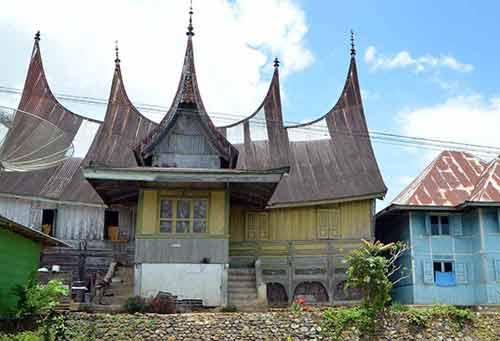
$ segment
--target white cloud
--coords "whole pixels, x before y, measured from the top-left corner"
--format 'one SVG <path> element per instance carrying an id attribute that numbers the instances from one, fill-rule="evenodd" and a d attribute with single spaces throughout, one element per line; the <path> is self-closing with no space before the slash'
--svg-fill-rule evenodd
<path id="1" fill-rule="evenodd" d="M 500 97 L 495 97 L 488 99 L 478 95 L 470 96 L 458 96 L 450 98 L 444 102 L 436 105 L 423 107 L 410 110 L 406 110 L 398 115 L 399 124 L 401 128 L 402 134 L 407 135 L 481 145 L 494 146 L 500 147 L 500 134 L 498 134 L 498 127 L 500 127 Z M 431 158 L 430 153 L 424 153 L 425 161 Z M 433 152 L 432 155 L 438 154 Z"/>
<path id="2" fill-rule="evenodd" d="M 39 29 L 42 34 L 41 44 L 47 76 L 54 92 L 103 98 L 107 98 L 113 71 L 114 51 L 114 41 L 119 40 L 122 68 L 126 87 L 133 102 L 150 103 L 167 106 L 171 103 L 180 74 L 186 43 L 188 1 L 151 1 L 147 2 L 127 1 L 49 1 L 40 6 L 38 1 L 20 1 L 5 2 L 0 13 L 0 23 L 10 31 L 1 33 L 17 36 L 15 40 L 0 40 L 3 49 L 11 53 L 0 54 L 0 64 L 20 69 L 15 78 L 2 78 L 3 87 L 19 83 L 19 79 L 27 66 L 34 32 Z M 267 89 L 272 69 L 272 59 L 277 55 L 282 61 L 281 74 L 284 79 L 286 75 L 306 69 L 314 60 L 313 54 L 305 45 L 305 38 L 308 28 L 303 10 L 292 0 L 238 0 L 214 0 L 210 1 L 194 1 L 194 43 L 197 72 L 203 99 L 208 111 L 250 114 L 260 103 Z M 104 108 L 67 103 L 68 107 L 78 113 L 103 119 Z M 148 115 L 156 121 L 161 119 L 161 114 Z"/>
<path id="3" fill-rule="evenodd" d="M 463 63 L 459 61 L 453 56 L 445 55 L 436 56 L 428 55 L 417 57 L 412 56 L 411 53 L 405 50 L 399 52 L 391 56 L 383 56 L 379 54 L 374 46 L 369 46 L 365 52 L 364 58 L 366 63 L 371 66 L 371 71 L 409 68 L 413 68 L 416 73 L 431 69 L 446 68 L 454 71 L 465 72 L 469 72 L 474 70 L 474 65 Z"/>

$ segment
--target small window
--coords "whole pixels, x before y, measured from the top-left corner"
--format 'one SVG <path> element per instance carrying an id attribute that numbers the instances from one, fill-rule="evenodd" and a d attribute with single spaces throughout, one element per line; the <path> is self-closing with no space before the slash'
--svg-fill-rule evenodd
<path id="1" fill-rule="evenodd" d="M 456 285 L 456 279 L 454 271 L 453 262 L 441 261 L 434 261 L 433 264 L 434 276 L 434 280 L 437 286 L 443 286 L 443 287 Z"/>
<path id="2" fill-rule="evenodd" d="M 117 211 L 111 210 L 107 210 L 105 211 L 104 222 L 105 227 L 104 232 L 104 239 L 107 240 L 111 240 L 115 241 L 119 239 L 119 212 Z"/>
<path id="3" fill-rule="evenodd" d="M 42 232 L 46 234 L 51 236 L 55 236 L 56 214 L 56 210 L 54 209 L 43 209 L 42 212 Z"/>
<path id="4" fill-rule="evenodd" d="M 206 233 L 208 225 L 208 199 L 162 199 L 160 202 L 160 233 Z"/>
<path id="5" fill-rule="evenodd" d="M 431 227 L 431 234 L 435 236 L 442 235 L 450 235 L 450 231 L 449 218 L 448 216 L 432 216 L 430 217 Z"/>

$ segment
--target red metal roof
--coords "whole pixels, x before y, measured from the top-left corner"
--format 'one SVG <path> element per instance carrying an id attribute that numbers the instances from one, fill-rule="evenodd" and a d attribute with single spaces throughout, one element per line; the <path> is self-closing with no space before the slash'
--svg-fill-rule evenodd
<path id="1" fill-rule="evenodd" d="M 432 206 L 457 206 L 467 201 L 471 202 L 482 202 L 491 201 L 500 202 L 500 159 L 497 158 L 488 163 L 469 153 L 457 151 L 444 151 L 416 178 L 393 200 L 392 204 L 399 205 Z"/>

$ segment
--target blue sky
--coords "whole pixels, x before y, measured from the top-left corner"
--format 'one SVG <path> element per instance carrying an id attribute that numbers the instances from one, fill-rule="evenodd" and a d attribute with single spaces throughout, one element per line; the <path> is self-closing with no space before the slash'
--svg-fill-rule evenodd
<path id="1" fill-rule="evenodd" d="M 277 54 L 283 62 L 281 68 L 284 114 L 287 121 L 306 121 L 323 115 L 336 102 L 345 79 L 349 60 L 349 29 L 355 30 L 359 75 L 369 129 L 378 131 L 500 146 L 500 87 L 499 46 L 494 37 L 500 28 L 497 16 L 500 6 L 497 2 L 447 1 L 357 1 L 255 0 L 249 1 L 195 0 L 195 54 L 202 95 L 209 111 L 244 114 L 252 111 L 261 101 L 268 85 L 273 57 Z M 186 38 L 184 34 L 187 21 L 187 1 L 152 2 L 123 1 L 53 2 L 42 7 L 33 1 L 23 0 L 4 4 L 0 17 L 0 43 L 4 53 L 0 54 L 0 86 L 20 88 L 24 80 L 35 30 L 42 30 L 42 49 L 47 76 L 54 92 L 107 98 L 113 69 L 114 40 L 119 39 L 125 83 L 132 101 L 169 106 L 178 80 Z M 405 148 L 374 143 L 377 158 L 389 191 L 386 202 L 380 203 L 379 208 L 386 204 L 436 155 L 436 151 Z M 106 108 L 65 102 L 69 108 L 80 114 L 102 119 Z M 0 105 L 16 106 L 19 97 L 0 94 Z M 145 113 L 158 121 L 161 115 Z"/>

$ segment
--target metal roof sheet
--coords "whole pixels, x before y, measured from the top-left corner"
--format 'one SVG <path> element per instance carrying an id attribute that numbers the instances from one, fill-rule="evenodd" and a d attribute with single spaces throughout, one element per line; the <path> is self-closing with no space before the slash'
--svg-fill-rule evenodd
<path id="1" fill-rule="evenodd" d="M 469 153 L 460 151 L 444 151 L 427 166 L 421 174 L 410 183 L 391 203 L 395 205 L 418 206 L 446 206 L 451 207 L 459 205 L 465 202 L 500 202 L 500 160 L 497 158 L 488 163 Z"/>

